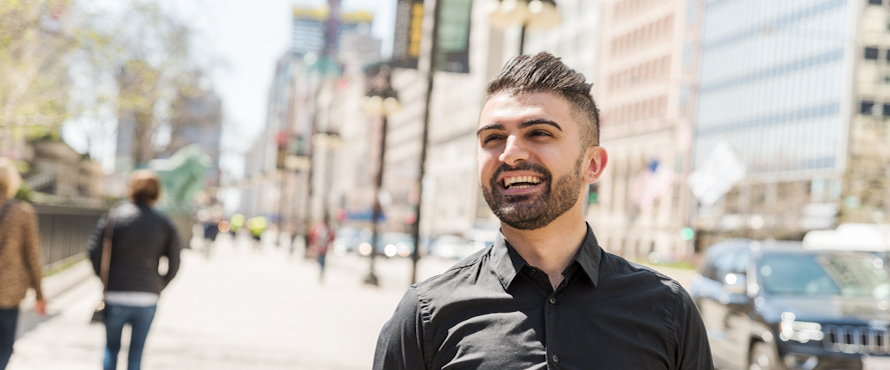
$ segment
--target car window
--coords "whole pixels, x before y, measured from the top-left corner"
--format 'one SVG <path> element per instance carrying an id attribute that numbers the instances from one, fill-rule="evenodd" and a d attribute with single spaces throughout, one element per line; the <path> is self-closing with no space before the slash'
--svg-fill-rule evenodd
<path id="1" fill-rule="evenodd" d="M 747 267 L 749 263 L 750 259 L 750 254 L 745 251 L 739 251 L 739 253 L 734 254 L 733 258 L 729 264 L 729 268 L 727 273 L 730 273 L 743 275 L 747 275 Z"/>
<path id="2" fill-rule="evenodd" d="M 726 275 L 730 273 L 739 273 L 744 274 L 747 260 L 743 258 L 745 252 L 736 250 L 725 250 L 715 254 L 702 272 L 702 275 L 708 278 L 722 283 Z"/>
<path id="3" fill-rule="evenodd" d="M 839 295 L 847 297 L 872 297 L 882 299 L 890 298 L 890 278 L 881 258 L 865 253 L 833 253 L 812 255 L 794 254 L 776 254 L 764 255 L 759 271 L 763 279 L 764 290 L 769 294 L 788 295 Z"/>
<path id="4" fill-rule="evenodd" d="M 701 272 L 701 275 L 706 278 L 712 280 L 717 280 L 717 275 L 715 265 L 715 261 L 721 256 L 726 253 L 714 253 L 710 255 Z"/>

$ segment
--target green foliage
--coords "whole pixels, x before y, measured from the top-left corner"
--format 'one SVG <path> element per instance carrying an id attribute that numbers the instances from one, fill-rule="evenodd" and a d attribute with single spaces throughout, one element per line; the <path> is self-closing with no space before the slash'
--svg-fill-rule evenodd
<path id="1" fill-rule="evenodd" d="M 66 15 L 74 5 L 75 0 L 0 0 L 0 133 L 10 134 L 15 137 L 31 137 L 56 134 L 62 123 L 70 117 L 76 108 L 71 106 L 68 68 L 73 56 L 81 47 L 81 33 L 77 26 L 63 21 Z"/>
<path id="2" fill-rule="evenodd" d="M 171 121 L 165 112 L 170 112 L 179 96 L 188 96 L 189 92 L 199 90 L 201 71 L 192 54 L 191 39 L 194 32 L 186 21 L 175 18 L 158 4 L 160 0 L 132 0 L 119 3 L 119 12 L 113 14 L 101 7 L 91 7 L 88 0 L 0 0 L 0 136 L 31 139 L 48 136 L 58 138 L 61 125 L 72 118 L 97 116 L 101 114 L 133 117 L 136 124 L 138 137 L 133 146 L 134 163 L 146 164 L 160 149 L 154 147 L 154 139 L 159 127 Z M 97 123 L 83 126 L 85 136 L 101 134 L 106 128 Z"/>

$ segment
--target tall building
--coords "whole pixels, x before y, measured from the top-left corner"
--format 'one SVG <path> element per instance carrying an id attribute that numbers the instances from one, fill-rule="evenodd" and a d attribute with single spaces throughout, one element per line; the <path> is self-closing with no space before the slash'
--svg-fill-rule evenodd
<path id="1" fill-rule="evenodd" d="M 293 7 L 293 14 L 292 42 L 291 51 L 302 55 L 313 53 L 319 56 L 325 49 L 329 15 L 331 7 L 310 8 Z M 333 50 L 339 50 L 340 43 L 345 35 L 357 33 L 368 33 L 374 16 L 370 13 L 361 11 L 339 13 L 339 22 L 337 22 L 337 35 L 332 46 Z"/>
<path id="2" fill-rule="evenodd" d="M 698 0 L 603 0 L 595 96 L 601 112 L 601 144 L 609 152 L 609 163 L 600 181 L 593 188 L 588 218 L 597 230 L 598 241 L 606 250 L 632 258 L 655 258 L 682 259 L 692 255 L 692 244 L 681 238 L 681 230 L 689 224 L 690 211 L 686 179 L 690 166 L 693 108 L 696 80 L 696 66 L 701 7 Z"/>
<path id="3" fill-rule="evenodd" d="M 887 6 L 880 0 L 804 0 L 788 2 L 724 0 L 708 0 L 705 7 L 701 60 L 701 83 L 695 128 L 695 166 L 703 166 L 718 145 L 727 145 L 746 167 L 747 176 L 736 184 L 723 199 L 712 206 L 705 204 L 698 209 L 697 226 L 706 233 L 728 236 L 799 238 L 808 230 L 833 227 L 839 210 L 842 221 L 874 222 L 875 212 L 886 210 L 886 171 L 879 163 L 888 163 L 887 132 L 882 126 L 890 112 L 887 64 L 888 37 Z"/>
<path id="4" fill-rule="evenodd" d="M 197 144 L 203 153 L 210 158 L 211 163 L 207 171 L 205 183 L 209 186 L 219 186 L 219 167 L 222 126 L 222 103 L 220 98 L 214 91 L 202 91 L 198 94 L 192 93 L 180 97 L 180 101 L 174 105 L 174 111 L 171 120 L 172 129 L 170 142 L 164 156 L 170 156 L 177 150 L 191 144 Z"/>
<path id="5" fill-rule="evenodd" d="M 599 83 L 597 70 L 600 26 L 602 7 L 602 0 L 558 0 L 557 9 L 560 15 L 560 23 L 550 30 L 536 30 L 532 28 L 527 30 L 522 51 L 526 54 L 532 54 L 542 51 L 546 51 L 561 58 L 566 65 L 583 74 L 589 82 Z M 505 31 L 504 44 L 504 58 L 509 58 L 518 54 L 519 43 L 518 36 L 519 27 Z"/>
<path id="6" fill-rule="evenodd" d="M 368 12 L 339 12 L 339 1 L 331 0 L 326 8 L 293 8 L 293 37 L 290 50 L 279 59 L 269 92 L 266 126 L 249 154 L 244 185 L 248 189 L 243 208 L 249 213 L 263 215 L 275 222 L 281 222 L 283 230 L 309 224 L 331 214 L 333 208 L 343 208 L 350 192 L 333 185 L 334 171 L 338 171 L 339 148 L 334 145 L 343 125 L 354 124 L 367 125 L 365 116 L 356 117 L 354 112 L 360 104 L 361 94 L 355 97 L 356 86 L 361 86 L 361 66 L 380 59 L 380 41 L 370 36 L 370 27 L 374 17 Z M 337 36 L 327 37 L 332 32 Z"/>

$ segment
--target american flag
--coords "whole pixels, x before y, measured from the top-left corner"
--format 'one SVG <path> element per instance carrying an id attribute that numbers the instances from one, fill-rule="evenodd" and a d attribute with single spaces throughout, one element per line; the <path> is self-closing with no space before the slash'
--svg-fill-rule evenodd
<path id="1" fill-rule="evenodd" d="M 630 193 L 631 200 L 637 205 L 641 212 L 645 212 L 649 210 L 655 202 L 659 200 L 674 182 L 675 176 L 674 172 L 667 166 L 661 165 L 658 160 L 652 160 L 647 167 L 643 169 L 637 177 L 632 186 Z"/>

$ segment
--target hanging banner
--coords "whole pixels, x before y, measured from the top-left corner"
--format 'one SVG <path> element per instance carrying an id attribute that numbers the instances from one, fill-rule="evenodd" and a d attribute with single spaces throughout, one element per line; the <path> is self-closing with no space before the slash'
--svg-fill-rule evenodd
<path id="1" fill-rule="evenodd" d="M 396 67 L 417 69 L 422 35 L 422 28 L 424 8 L 423 0 L 398 0 L 396 14 L 395 31 L 393 45 L 393 63 Z"/>
<path id="2" fill-rule="evenodd" d="M 438 17 L 437 53 L 435 57 L 435 69 L 439 71 L 462 73 L 469 73 L 469 49 L 472 0 L 441 0 Z"/>

